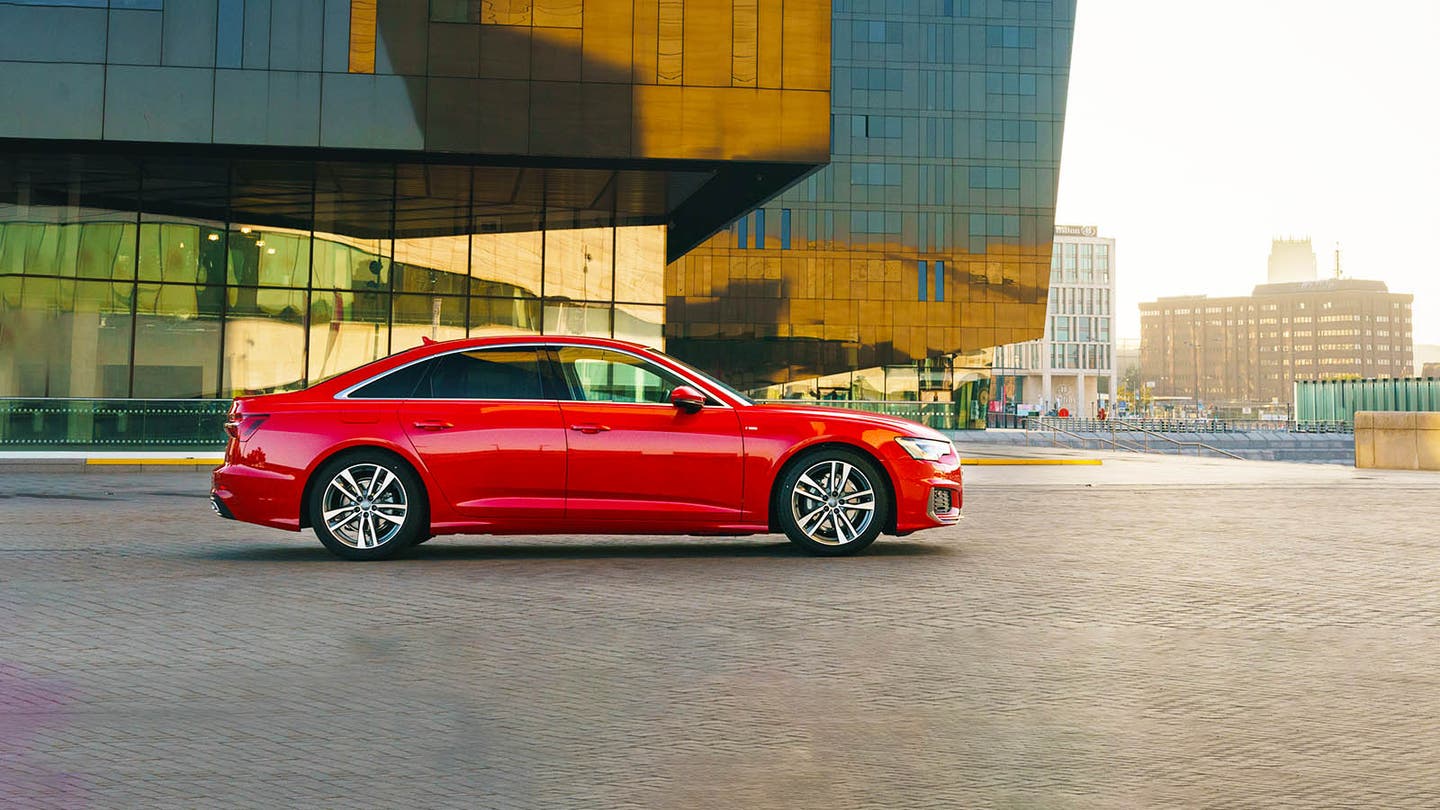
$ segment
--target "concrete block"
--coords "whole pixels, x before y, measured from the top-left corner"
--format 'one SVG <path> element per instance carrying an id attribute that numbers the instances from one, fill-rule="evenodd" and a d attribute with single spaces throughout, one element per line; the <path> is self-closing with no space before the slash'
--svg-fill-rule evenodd
<path id="1" fill-rule="evenodd" d="M 1375 412 L 1369 411 L 1357 411 L 1354 416 L 1354 427 L 1356 431 L 1363 429 L 1373 429 L 1375 426 Z"/>
<path id="2" fill-rule="evenodd" d="M 1355 460 L 1355 467 L 1365 469 L 1372 469 L 1376 467 L 1374 441 L 1374 431 L 1372 427 L 1361 428 L 1357 425 L 1354 434 Z"/>
<path id="3" fill-rule="evenodd" d="M 1417 465 L 1419 469 L 1425 470 L 1440 471 L 1440 429 L 1426 429 L 1416 431 Z"/>
<path id="4" fill-rule="evenodd" d="M 1416 428 L 1420 430 L 1440 430 L 1440 412 L 1418 412 L 1414 414 L 1416 422 Z"/>
<path id="5" fill-rule="evenodd" d="M 1375 467 L 1386 469 L 1405 469 L 1412 470 L 1419 469 L 1415 430 L 1402 428 L 1394 429 L 1377 428 L 1374 432 Z M 1395 420 L 1401 423 L 1408 420 Z"/>
<path id="6" fill-rule="evenodd" d="M 1408 412 L 1373 412 L 1374 426 L 1377 430 L 1417 430 L 1417 414 Z"/>

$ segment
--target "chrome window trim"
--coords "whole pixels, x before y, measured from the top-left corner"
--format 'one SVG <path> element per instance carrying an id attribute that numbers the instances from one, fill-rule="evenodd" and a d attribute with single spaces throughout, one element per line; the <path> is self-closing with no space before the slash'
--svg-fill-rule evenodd
<path id="1" fill-rule="evenodd" d="M 690 376 L 658 363 L 652 359 L 629 349 L 580 343 L 527 342 L 495 344 L 456 349 L 419 358 L 371 376 L 336 393 L 332 399 L 361 402 L 398 402 L 416 400 L 421 398 L 354 398 L 350 396 L 353 392 L 377 380 L 418 364 L 454 354 L 495 349 L 535 348 L 540 349 L 586 348 L 604 352 L 614 352 L 627 355 L 643 362 L 658 366 L 681 380 L 687 385 L 698 389 L 717 404 L 703 406 L 708 409 L 735 409 L 708 387 L 694 381 Z M 669 403 L 618 402 L 612 400 L 538 399 L 491 398 L 423 398 L 427 401 L 444 402 L 494 402 L 498 403 L 537 402 L 626 405 L 671 408 L 676 407 Z"/>
<path id="2" fill-rule="evenodd" d="M 490 345 L 456 349 L 422 357 L 376 374 L 335 394 L 333 399 L 372 402 L 407 401 L 418 398 L 413 397 L 401 398 L 354 398 L 350 396 L 354 391 L 382 378 L 418 364 L 431 361 L 448 355 L 488 349 L 545 348 L 543 344 L 527 342 L 514 344 Z M 503 401 L 499 399 L 489 399 L 423 398 L 441 401 L 458 401 L 462 402 L 485 401 Z M 519 401 L 523 402 L 552 401 L 557 402 L 561 400 L 529 399 L 516 400 L 510 399 L 504 401 Z"/>

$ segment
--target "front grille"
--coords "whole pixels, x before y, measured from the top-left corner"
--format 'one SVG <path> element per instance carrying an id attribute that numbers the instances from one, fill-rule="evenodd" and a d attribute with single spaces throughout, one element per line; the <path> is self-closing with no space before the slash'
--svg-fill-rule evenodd
<path id="1" fill-rule="evenodd" d="M 952 494 L 950 490 L 941 488 L 931 490 L 930 509 L 933 514 L 940 515 L 950 512 L 952 508 Z"/>

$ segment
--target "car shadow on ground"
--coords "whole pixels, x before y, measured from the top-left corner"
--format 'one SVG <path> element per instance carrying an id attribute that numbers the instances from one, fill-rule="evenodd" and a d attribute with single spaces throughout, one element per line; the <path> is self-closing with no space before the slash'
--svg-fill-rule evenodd
<path id="1" fill-rule="evenodd" d="M 461 537 L 438 539 L 407 550 L 390 561 L 532 560 L 747 558 L 810 558 L 808 554 L 789 542 L 728 542 L 700 539 L 678 542 L 608 542 L 602 543 L 512 542 Z M 210 548 L 186 556 L 208 559 L 248 562 L 342 562 L 317 543 L 303 545 L 264 545 Z M 941 545 L 883 538 L 855 558 L 922 556 L 952 553 L 953 549 Z"/>

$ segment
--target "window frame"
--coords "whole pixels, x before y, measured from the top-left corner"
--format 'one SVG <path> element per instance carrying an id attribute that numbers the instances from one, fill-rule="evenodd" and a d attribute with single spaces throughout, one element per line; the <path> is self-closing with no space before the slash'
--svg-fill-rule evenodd
<path id="1" fill-rule="evenodd" d="M 447 402 L 559 402 L 562 398 L 558 396 L 563 386 L 563 381 L 556 378 L 556 371 L 546 350 L 547 344 L 535 342 L 526 343 L 473 346 L 422 357 L 376 374 L 337 393 L 333 399 L 340 400 L 366 402 L 430 401 Z M 538 398 L 434 397 L 416 395 L 442 360 L 451 355 L 500 350 L 535 349 L 539 368 L 542 396 Z M 356 392 L 381 379 L 424 362 L 431 366 L 422 374 L 410 396 L 404 397 L 355 397 Z"/>
<path id="2" fill-rule="evenodd" d="M 663 377 L 668 376 L 678 380 L 680 384 L 695 388 L 706 396 L 705 408 L 730 408 L 731 406 L 718 397 L 706 386 L 697 383 L 689 376 L 674 370 L 640 354 L 615 347 L 578 344 L 553 344 L 548 347 L 550 360 L 559 381 L 567 390 L 568 397 L 560 401 L 590 404 L 656 407 L 673 408 L 673 404 L 668 401 L 668 393 L 664 402 L 649 402 L 605 400 L 594 400 L 583 398 L 583 390 L 572 364 L 567 364 L 559 357 L 562 349 L 576 349 L 623 355 L 637 360 L 642 368 L 649 367 L 658 369 Z"/>

